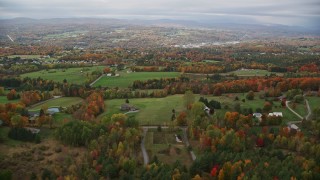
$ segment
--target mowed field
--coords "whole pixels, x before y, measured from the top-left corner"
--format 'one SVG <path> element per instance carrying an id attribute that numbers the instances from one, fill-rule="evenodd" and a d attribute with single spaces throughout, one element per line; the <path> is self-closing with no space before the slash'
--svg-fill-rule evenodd
<path id="1" fill-rule="evenodd" d="M 118 74 L 121 76 L 117 77 L 110 77 L 104 76 L 93 85 L 95 87 L 101 86 L 102 87 L 119 87 L 124 88 L 132 85 L 132 84 L 135 80 L 139 80 L 144 81 L 150 79 L 170 78 L 179 77 L 180 73 L 178 72 L 137 72 L 127 73 L 122 71 Z"/>
<path id="2" fill-rule="evenodd" d="M 308 99 L 309 104 L 312 111 L 316 108 L 319 108 L 320 106 L 320 97 L 314 97 L 316 96 L 311 97 L 307 97 L 309 96 L 305 97 Z"/>
<path id="3" fill-rule="evenodd" d="M 183 95 L 175 95 L 162 98 L 145 98 L 133 99 L 129 99 L 131 105 L 139 108 L 139 112 L 135 113 L 131 113 L 134 114 L 136 119 L 139 121 L 140 125 L 163 125 L 167 123 L 171 122 L 172 109 L 175 109 L 177 113 L 184 110 L 183 103 Z M 125 103 L 125 99 L 115 99 L 111 100 L 105 100 L 106 108 L 106 112 L 99 116 L 101 117 L 105 116 L 111 116 L 116 113 L 126 113 L 120 110 L 120 106 Z"/>
<path id="4" fill-rule="evenodd" d="M 134 115 L 136 119 L 140 122 L 140 125 L 164 125 L 167 123 L 171 122 L 171 110 L 174 109 L 176 110 L 176 115 L 185 109 L 183 105 L 183 95 L 175 95 L 162 98 L 151 98 L 129 99 L 131 105 L 139 108 L 139 112 L 133 113 L 129 116 Z M 221 96 L 202 96 L 210 100 L 215 100 L 221 102 L 222 109 L 216 109 L 214 116 L 220 119 L 223 119 L 226 112 L 229 111 L 233 111 L 234 103 L 240 103 L 241 109 L 248 108 L 252 108 L 253 112 L 255 112 L 257 108 L 263 108 L 265 101 L 264 99 L 260 99 L 257 94 L 255 99 L 250 101 L 248 100 L 242 101 L 245 97 L 246 93 L 240 94 L 225 94 Z M 111 100 L 105 100 L 106 108 L 106 112 L 99 116 L 101 117 L 106 116 L 112 117 L 111 116 L 116 113 L 126 113 L 120 110 L 120 106 L 125 103 L 125 99 L 115 99 Z M 274 102 L 271 112 L 283 112 L 283 124 L 285 125 L 287 122 L 300 120 L 299 118 L 286 108 L 283 108 L 280 101 Z M 197 102 L 202 95 L 195 95 L 195 100 Z M 237 101 L 234 100 L 237 95 L 240 99 Z M 228 108 L 224 109 L 226 105 Z"/>
<path id="5" fill-rule="evenodd" d="M 45 70 L 23 74 L 20 76 L 23 78 L 25 77 L 36 78 L 40 77 L 44 79 L 52 80 L 58 82 L 63 82 L 64 78 L 65 79 L 70 83 L 79 84 L 85 84 L 85 83 L 88 79 L 87 74 L 92 75 L 90 74 L 94 71 L 102 71 L 104 68 L 104 66 L 95 66 L 91 67 L 72 68 L 64 69 L 51 69 L 47 71 Z"/>
<path id="6" fill-rule="evenodd" d="M 53 107 L 68 107 L 82 102 L 83 100 L 82 98 L 78 97 L 61 97 L 63 98 L 59 98 L 51 100 L 48 101 L 43 104 L 30 108 L 29 110 L 32 111 L 40 110 L 42 106 L 47 106 L 48 108 Z"/>

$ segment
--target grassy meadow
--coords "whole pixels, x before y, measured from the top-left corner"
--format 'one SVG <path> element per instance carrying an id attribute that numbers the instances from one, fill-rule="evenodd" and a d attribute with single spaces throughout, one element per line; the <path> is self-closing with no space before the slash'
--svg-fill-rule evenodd
<path id="1" fill-rule="evenodd" d="M 88 75 L 90 76 L 93 71 L 102 71 L 104 68 L 104 66 L 95 66 L 91 67 L 82 67 L 76 68 L 58 69 L 42 70 L 40 71 L 23 74 L 20 76 L 23 78 L 25 77 L 36 78 L 40 77 L 44 79 L 51 80 L 59 82 L 63 82 L 64 78 L 65 79 L 69 82 L 67 83 L 80 84 L 85 84 L 89 79 Z"/>
<path id="2" fill-rule="evenodd" d="M 120 77 L 110 77 L 104 76 L 93 85 L 95 87 L 101 86 L 104 87 L 117 87 L 124 88 L 132 85 L 132 84 L 135 80 L 139 80 L 144 81 L 150 79 L 170 78 L 178 77 L 181 74 L 178 72 L 135 72 L 129 73 L 122 71 L 120 72 L 119 73 Z"/>
<path id="3" fill-rule="evenodd" d="M 40 110 L 42 106 L 47 106 L 48 108 L 53 107 L 60 107 L 60 106 L 64 107 L 68 107 L 82 102 L 83 100 L 82 98 L 78 97 L 61 97 L 61 98 L 50 100 L 46 102 L 43 104 L 30 108 L 29 110 L 33 111 Z"/>

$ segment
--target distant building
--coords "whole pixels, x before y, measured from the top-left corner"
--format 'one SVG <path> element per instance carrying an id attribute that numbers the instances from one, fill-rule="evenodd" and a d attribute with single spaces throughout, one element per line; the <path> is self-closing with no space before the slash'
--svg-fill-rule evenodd
<path id="1" fill-rule="evenodd" d="M 206 106 L 205 105 L 204 111 L 209 112 L 210 112 L 210 108 Z"/>
<path id="2" fill-rule="evenodd" d="M 279 117 L 283 117 L 283 116 L 282 112 L 271 112 L 273 113 L 269 113 L 268 116 L 274 116 Z"/>
<path id="3" fill-rule="evenodd" d="M 32 128 L 28 127 L 24 128 L 26 129 L 33 133 L 34 134 L 38 134 L 40 131 L 40 129 Z"/>
<path id="4" fill-rule="evenodd" d="M 253 117 L 257 118 L 259 121 L 260 123 L 262 119 L 262 114 L 260 113 L 253 113 Z"/>
<path id="5" fill-rule="evenodd" d="M 178 134 L 175 134 L 176 142 L 181 143 L 182 143 L 182 140 L 176 135 Z"/>
<path id="6" fill-rule="evenodd" d="M 288 124 L 288 128 L 291 130 L 292 129 L 297 131 L 301 131 L 300 130 L 298 126 L 294 124 L 290 124 L 289 126 Z"/>

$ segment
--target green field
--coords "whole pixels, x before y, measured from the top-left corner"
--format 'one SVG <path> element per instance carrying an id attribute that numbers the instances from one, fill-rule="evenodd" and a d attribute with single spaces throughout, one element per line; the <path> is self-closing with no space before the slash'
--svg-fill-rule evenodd
<path id="1" fill-rule="evenodd" d="M 296 112 L 300 115 L 304 117 L 305 116 L 308 114 L 306 106 L 304 105 L 304 101 L 303 103 L 296 103 L 296 107 L 294 109 L 293 107 L 293 103 L 290 103 L 289 106 Z"/>
<path id="2" fill-rule="evenodd" d="M 85 84 L 90 78 L 91 73 L 96 70 L 101 71 L 104 69 L 104 66 L 95 66 L 91 67 L 72 68 L 64 69 L 58 69 L 42 70 L 40 71 L 23 74 L 21 76 L 22 78 L 26 77 L 35 78 L 41 77 L 41 78 L 55 81 L 59 82 L 63 82 L 64 78 L 65 79 L 69 82 L 67 83 L 80 84 Z"/>
<path id="3" fill-rule="evenodd" d="M 163 125 L 167 123 L 171 122 L 171 110 L 175 109 L 177 113 L 184 110 L 183 103 L 183 95 L 175 95 L 162 98 L 151 98 L 129 99 L 131 105 L 138 107 L 140 111 L 129 115 L 134 115 L 136 119 L 140 122 L 140 125 Z M 240 103 L 241 109 L 248 108 L 252 108 L 253 112 L 255 112 L 257 108 L 263 108 L 265 100 L 260 98 L 256 96 L 254 100 L 242 102 L 241 100 L 244 99 L 246 94 L 227 94 L 220 96 L 205 96 L 209 101 L 213 99 L 214 100 L 221 102 L 222 109 L 216 109 L 214 116 L 220 119 L 224 119 L 225 112 L 229 111 L 233 111 L 233 107 L 235 103 Z M 112 100 L 106 100 L 105 102 L 107 111 L 99 117 L 106 115 L 110 118 L 112 114 L 119 113 L 124 113 L 120 109 L 121 104 L 125 103 L 125 99 L 114 99 Z M 299 120 L 299 118 L 286 108 L 282 108 L 280 100 L 276 102 L 273 102 L 274 104 L 271 112 L 283 112 L 283 123 L 281 124 L 286 124 L 286 122 Z M 202 95 L 195 95 L 195 99 L 197 102 Z M 234 100 L 237 95 L 239 97 L 239 101 Z M 223 108 L 228 105 L 228 109 Z"/>
<path id="4" fill-rule="evenodd" d="M 119 87 L 124 88 L 130 86 L 135 80 L 139 80 L 144 81 L 150 79 L 170 78 L 178 77 L 180 75 L 179 72 L 132 72 L 134 73 L 119 72 L 120 76 L 118 77 L 109 77 L 105 76 L 103 77 L 98 81 L 94 84 L 94 87 L 102 86 L 103 87 Z"/>
<path id="5" fill-rule="evenodd" d="M 28 59 L 39 58 L 42 56 L 40 55 L 10 55 L 12 56 L 8 56 L 8 58 L 13 58 L 20 57 L 22 59 Z"/>
<path id="6" fill-rule="evenodd" d="M 0 96 L 0 104 L 13 103 L 21 101 L 20 100 L 20 99 L 13 100 L 9 100 L 8 101 L 7 96 Z"/>
<path id="7" fill-rule="evenodd" d="M 320 97 L 317 97 L 313 96 L 311 97 L 306 97 L 308 100 L 311 110 L 316 109 L 314 108 L 320 107 Z"/>
<path id="8" fill-rule="evenodd" d="M 172 108 L 179 112 L 183 110 L 183 102 L 182 95 L 175 95 L 162 98 L 147 98 L 133 99 L 129 99 L 131 105 L 133 105 L 139 108 L 139 112 L 133 113 L 138 121 L 139 121 L 140 125 L 162 125 L 171 122 Z M 109 118 L 112 114 L 119 113 L 126 113 L 119 110 L 121 105 L 121 104 L 125 103 L 125 99 L 114 99 L 112 100 L 106 100 L 105 102 L 107 111 L 99 116 L 101 117 L 105 115 L 109 116 Z"/>
<path id="9" fill-rule="evenodd" d="M 82 98 L 78 97 L 61 97 L 63 98 L 54 99 L 46 102 L 46 103 L 30 108 L 29 110 L 32 111 L 40 110 L 42 106 L 46 105 L 48 108 L 53 107 L 68 107 L 82 102 L 83 100 Z"/>
<path id="10" fill-rule="evenodd" d="M 241 70 L 232 71 L 227 73 L 223 73 L 220 75 L 229 75 L 233 74 L 239 76 L 262 76 L 269 75 L 273 72 L 266 71 L 268 70 L 252 69 L 239 69 Z M 277 76 L 283 76 L 283 73 L 276 73 Z"/>

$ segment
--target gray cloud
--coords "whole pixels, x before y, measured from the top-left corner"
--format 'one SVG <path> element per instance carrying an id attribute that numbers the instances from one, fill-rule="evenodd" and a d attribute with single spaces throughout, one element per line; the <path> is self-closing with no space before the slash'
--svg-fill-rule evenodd
<path id="1" fill-rule="evenodd" d="M 103 17 L 126 18 L 154 19 L 165 18 L 200 20 L 205 20 L 207 21 L 221 19 L 234 19 L 246 21 L 250 20 L 262 23 L 270 23 L 290 25 L 313 25 L 320 24 L 320 4 L 319 0 L 196 0 L 107 0 L 31 0 L 1 0 L 0 5 L 0 14 L 1 18 L 27 17 L 34 18 L 76 17 Z"/>

